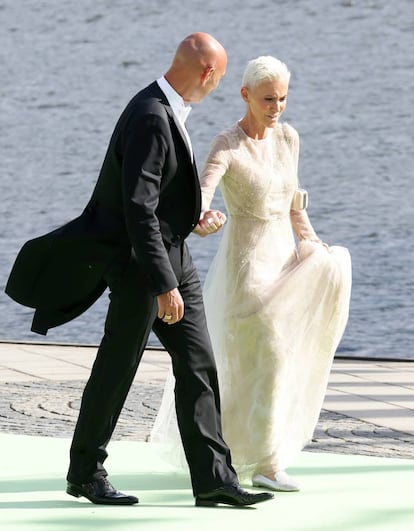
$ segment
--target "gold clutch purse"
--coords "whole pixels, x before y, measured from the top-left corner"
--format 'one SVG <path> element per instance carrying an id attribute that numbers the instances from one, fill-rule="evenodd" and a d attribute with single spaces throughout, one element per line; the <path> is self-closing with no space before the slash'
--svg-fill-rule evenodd
<path id="1" fill-rule="evenodd" d="M 292 201 L 291 206 L 291 210 L 302 210 L 307 208 L 308 204 L 308 195 L 307 191 L 301 188 L 300 188 L 296 190 L 295 190 Z"/>

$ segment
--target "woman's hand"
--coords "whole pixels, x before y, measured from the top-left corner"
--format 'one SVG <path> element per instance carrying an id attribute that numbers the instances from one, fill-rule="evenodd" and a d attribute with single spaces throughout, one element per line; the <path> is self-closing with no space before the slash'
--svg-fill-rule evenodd
<path id="1" fill-rule="evenodd" d="M 210 234 L 217 233 L 226 222 L 226 218 L 225 214 L 217 210 L 209 210 L 202 213 L 199 222 L 193 232 L 201 237 L 204 237 Z"/>
<path id="2" fill-rule="evenodd" d="M 321 240 L 321 239 L 317 237 L 315 238 L 305 238 L 301 241 L 308 241 L 322 245 L 324 247 L 329 250 L 329 245 Z"/>

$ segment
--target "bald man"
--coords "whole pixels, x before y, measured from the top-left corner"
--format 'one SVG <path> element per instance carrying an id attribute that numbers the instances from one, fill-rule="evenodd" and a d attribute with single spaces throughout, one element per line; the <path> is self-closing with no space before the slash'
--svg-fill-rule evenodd
<path id="1" fill-rule="evenodd" d="M 230 452 L 222 437 L 219 394 L 215 364 L 205 319 L 200 282 L 184 239 L 195 229 L 206 233 L 221 225 L 220 212 L 208 211 L 200 220 L 201 196 L 191 143 L 185 125 L 191 102 L 199 102 L 217 87 L 226 70 L 227 58 L 223 46 L 207 33 L 197 33 L 185 38 L 178 47 L 171 66 L 165 75 L 136 94 L 126 107 L 115 127 L 92 197 L 80 217 L 51 233 L 27 242 L 17 257 L 5 291 L 17 302 L 36 308 L 31 330 L 45 335 L 50 328 L 69 321 L 83 312 L 109 287 L 110 301 L 104 332 L 90 376 L 84 391 L 70 452 L 67 493 L 76 497 L 84 496 L 93 503 L 128 505 L 138 503 L 137 497 L 117 491 L 109 482 L 105 468 L 106 450 L 134 377 L 152 329 L 171 356 L 176 382 L 175 395 L 178 424 L 190 472 L 196 505 L 209 506 L 221 503 L 238 506 L 254 504 L 271 498 L 271 493 L 250 493 L 241 489 L 231 462 Z"/>

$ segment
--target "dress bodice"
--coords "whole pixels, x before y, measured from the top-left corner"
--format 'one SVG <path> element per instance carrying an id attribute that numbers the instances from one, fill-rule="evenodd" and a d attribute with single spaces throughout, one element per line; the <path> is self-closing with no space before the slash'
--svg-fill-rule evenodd
<path id="1" fill-rule="evenodd" d="M 269 129 L 266 138 L 259 140 L 249 138 L 237 122 L 218 136 L 213 143 L 209 157 L 201 178 L 201 184 L 203 195 L 203 209 L 208 208 L 214 194 L 215 188 L 220 184 L 227 211 L 230 216 L 253 218 L 260 220 L 268 220 L 289 215 L 291 201 L 294 191 L 297 187 L 298 136 L 295 130 L 287 124 L 278 124 L 275 128 Z"/>

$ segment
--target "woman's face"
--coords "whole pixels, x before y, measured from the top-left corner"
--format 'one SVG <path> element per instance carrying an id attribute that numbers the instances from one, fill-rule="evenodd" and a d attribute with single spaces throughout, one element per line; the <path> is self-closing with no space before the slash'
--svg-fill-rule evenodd
<path id="1" fill-rule="evenodd" d="M 241 93 L 243 100 L 247 103 L 249 113 L 258 126 L 265 127 L 274 127 L 278 121 L 287 104 L 288 82 L 284 79 L 276 79 L 272 80 L 265 80 L 260 82 L 252 89 L 242 86 Z"/>

